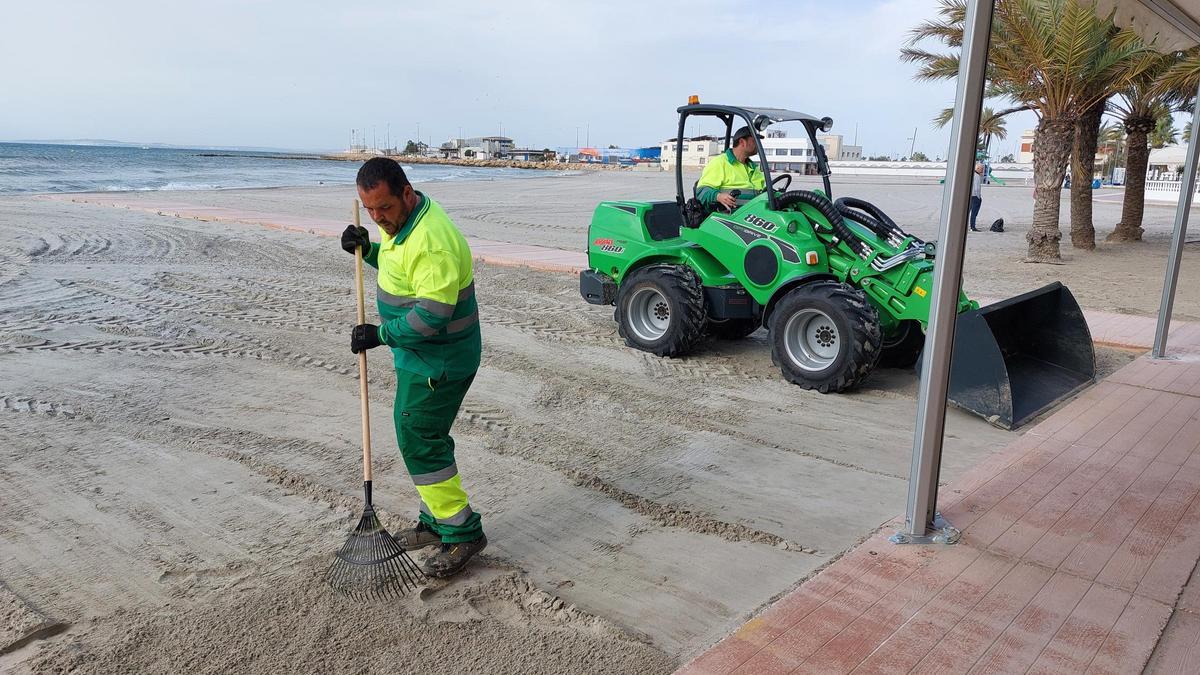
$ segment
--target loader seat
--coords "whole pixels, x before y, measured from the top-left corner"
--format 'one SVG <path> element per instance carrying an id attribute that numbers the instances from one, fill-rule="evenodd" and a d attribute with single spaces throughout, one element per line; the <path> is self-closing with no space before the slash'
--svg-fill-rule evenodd
<path id="1" fill-rule="evenodd" d="M 652 240 L 659 241 L 679 237 L 683 219 L 679 206 L 675 201 L 660 201 L 651 203 L 644 216 L 644 224 Z"/>

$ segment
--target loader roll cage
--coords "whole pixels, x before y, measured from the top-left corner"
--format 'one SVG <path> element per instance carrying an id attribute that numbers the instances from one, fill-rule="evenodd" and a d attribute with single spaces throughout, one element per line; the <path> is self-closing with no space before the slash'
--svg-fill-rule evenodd
<path id="1" fill-rule="evenodd" d="M 724 148 L 729 150 L 735 121 L 740 119 L 758 135 L 772 124 L 789 121 L 798 121 L 802 123 L 813 147 L 818 166 L 818 171 L 822 178 L 826 196 L 832 199 L 829 167 L 823 146 L 817 141 L 816 130 L 829 131 L 834 121 L 830 117 L 817 118 L 807 114 L 784 109 L 770 108 L 758 108 L 705 104 L 691 104 L 676 109 L 680 116 L 676 144 L 676 164 L 677 202 L 681 211 L 686 201 L 684 190 L 682 160 L 686 122 L 689 116 L 701 116 L 716 117 L 725 123 Z M 771 187 L 772 178 L 763 143 L 758 143 L 759 167 L 763 173 L 770 210 L 778 210 L 776 195 Z"/>

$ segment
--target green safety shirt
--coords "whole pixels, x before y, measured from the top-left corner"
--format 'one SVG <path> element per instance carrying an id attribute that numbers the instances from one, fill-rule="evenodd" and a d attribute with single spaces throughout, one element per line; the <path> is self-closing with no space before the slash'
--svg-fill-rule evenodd
<path id="1" fill-rule="evenodd" d="M 739 162 L 731 149 L 727 149 L 723 154 L 714 156 L 706 166 L 697 185 L 697 198 L 709 207 L 715 203 L 717 195 L 721 192 L 736 189 L 747 191 L 761 191 L 765 189 L 765 179 L 763 173 L 758 169 L 757 164 L 751 161 Z"/>
<path id="2" fill-rule="evenodd" d="M 390 236 L 380 228 L 381 243 L 373 243 L 364 260 L 378 270 L 377 306 L 382 322 L 378 330 L 380 341 L 393 349 L 395 368 L 436 380 L 465 378 L 477 371 L 481 360 L 481 339 L 478 312 L 474 289 L 472 256 L 467 242 L 440 205 L 418 191 L 419 202 L 395 236 Z"/>

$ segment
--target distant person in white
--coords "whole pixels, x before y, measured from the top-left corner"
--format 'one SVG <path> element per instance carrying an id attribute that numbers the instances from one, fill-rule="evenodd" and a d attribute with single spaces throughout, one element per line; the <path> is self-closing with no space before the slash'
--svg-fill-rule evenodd
<path id="1" fill-rule="evenodd" d="M 972 183 L 972 189 L 970 203 L 970 220 L 969 222 L 971 231 L 979 231 L 976 227 L 976 219 L 982 203 L 982 191 L 983 175 L 985 168 L 982 163 L 976 163 Z"/>

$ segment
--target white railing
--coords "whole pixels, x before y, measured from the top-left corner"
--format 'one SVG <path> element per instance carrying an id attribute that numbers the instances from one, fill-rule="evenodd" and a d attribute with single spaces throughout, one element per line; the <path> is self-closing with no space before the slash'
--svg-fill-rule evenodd
<path id="1" fill-rule="evenodd" d="M 1182 182 L 1175 181 L 1147 180 L 1145 184 L 1145 199 L 1152 201 L 1163 201 L 1174 202 L 1178 200 Z M 1197 184 L 1197 193 L 1200 194 L 1200 181 Z"/>

